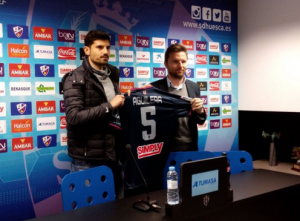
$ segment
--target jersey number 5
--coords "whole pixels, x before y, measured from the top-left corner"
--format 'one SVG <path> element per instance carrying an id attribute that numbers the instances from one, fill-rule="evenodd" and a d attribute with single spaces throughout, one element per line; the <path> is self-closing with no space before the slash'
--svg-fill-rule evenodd
<path id="1" fill-rule="evenodd" d="M 154 139 L 156 136 L 156 124 L 155 120 L 151 119 L 147 119 L 147 113 L 149 113 L 151 115 L 155 115 L 156 113 L 156 111 L 155 106 L 148 106 L 146 107 L 142 107 L 140 108 L 141 112 L 141 121 L 143 126 L 150 126 L 150 135 L 149 133 L 148 135 L 146 130 L 142 131 L 142 136 L 145 141 Z"/>

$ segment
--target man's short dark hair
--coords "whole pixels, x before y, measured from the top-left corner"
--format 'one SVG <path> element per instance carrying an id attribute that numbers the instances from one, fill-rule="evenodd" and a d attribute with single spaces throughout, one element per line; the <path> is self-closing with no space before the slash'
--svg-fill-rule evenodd
<path id="1" fill-rule="evenodd" d="M 108 33 L 100 30 L 91 30 L 93 31 L 89 31 L 85 37 L 84 42 L 85 46 L 91 47 L 90 46 L 95 42 L 93 41 L 100 40 L 106 40 L 110 41 L 110 37 Z"/>
<path id="2" fill-rule="evenodd" d="M 170 53 L 177 52 L 185 52 L 188 57 L 188 55 L 187 50 L 185 46 L 181 44 L 177 43 L 175 43 L 168 47 L 165 53 L 165 60 L 166 64 L 170 55 Z"/>

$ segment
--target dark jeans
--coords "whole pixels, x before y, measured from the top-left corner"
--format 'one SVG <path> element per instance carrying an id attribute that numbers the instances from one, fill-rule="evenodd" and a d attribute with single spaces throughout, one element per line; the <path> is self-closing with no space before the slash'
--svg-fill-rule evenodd
<path id="1" fill-rule="evenodd" d="M 119 161 L 113 162 L 104 162 L 98 161 L 100 162 L 94 161 L 93 162 L 89 161 L 81 160 L 77 159 L 73 159 L 72 163 L 71 164 L 71 173 L 80 171 L 99 166 L 103 166 L 103 165 L 107 166 L 112 170 L 114 178 L 115 190 L 116 199 L 120 199 L 124 198 L 124 174 L 121 163 Z"/>

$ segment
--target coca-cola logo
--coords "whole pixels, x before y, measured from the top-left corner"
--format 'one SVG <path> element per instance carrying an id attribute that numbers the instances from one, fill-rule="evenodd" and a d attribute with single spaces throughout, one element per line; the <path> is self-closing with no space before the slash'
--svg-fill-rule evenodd
<path id="1" fill-rule="evenodd" d="M 72 47 L 58 47 L 58 57 L 59 59 L 72 60 L 76 60 L 76 48 Z"/>

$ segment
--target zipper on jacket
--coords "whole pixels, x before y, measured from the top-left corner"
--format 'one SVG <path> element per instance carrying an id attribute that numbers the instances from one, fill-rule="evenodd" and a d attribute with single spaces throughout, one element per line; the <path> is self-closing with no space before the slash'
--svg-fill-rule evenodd
<path id="1" fill-rule="evenodd" d="M 84 157 L 85 156 L 87 155 L 87 147 L 85 147 Z"/>

